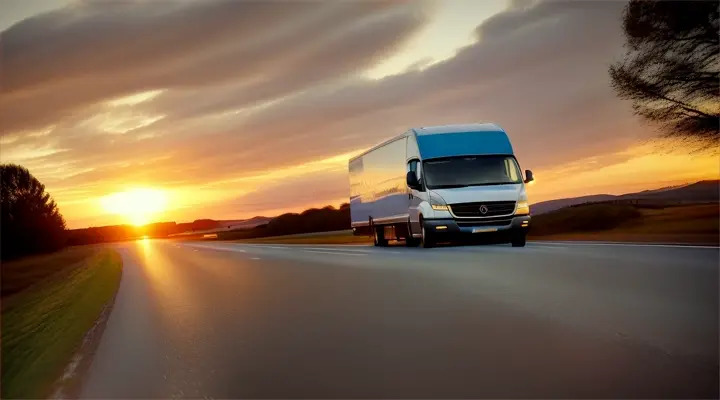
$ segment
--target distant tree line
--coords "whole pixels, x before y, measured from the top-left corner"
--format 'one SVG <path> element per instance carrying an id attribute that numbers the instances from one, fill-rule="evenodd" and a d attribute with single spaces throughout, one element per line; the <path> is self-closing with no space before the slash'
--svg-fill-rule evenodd
<path id="1" fill-rule="evenodd" d="M 241 239 L 307 233 L 332 231 L 350 229 L 350 213 L 349 204 L 345 203 L 338 208 L 327 206 L 319 209 L 315 208 L 306 210 L 301 213 L 286 213 L 272 219 L 267 223 L 250 228 L 244 228 L 215 232 L 219 239 Z M 142 226 L 122 225 L 82 228 L 67 231 L 67 245 L 82 245 L 131 240 L 135 240 L 142 237 L 157 238 L 164 238 L 178 234 L 191 234 L 198 231 L 198 238 L 206 231 L 225 227 L 218 221 L 207 219 L 202 219 L 187 223 L 164 222 L 149 224 Z M 184 236 L 191 239 L 195 236 Z"/>
<path id="2" fill-rule="evenodd" d="M 327 206 L 319 209 L 315 208 L 306 210 L 301 213 L 286 213 L 274 218 L 266 224 L 249 229 L 221 232 L 217 233 L 219 239 L 245 239 L 296 234 L 333 231 L 350 229 L 350 208 L 348 203 L 344 203 L 338 208 L 331 206 Z"/>
<path id="3" fill-rule="evenodd" d="M 71 246 L 76 245 L 81 245 L 120 241 L 133 240 L 147 236 L 153 238 L 161 238 L 181 232 L 179 225 L 174 222 L 162 222 L 149 224 L 142 226 L 124 225 L 120 225 L 96 227 L 69 230 L 67 234 L 67 240 L 66 244 Z"/>

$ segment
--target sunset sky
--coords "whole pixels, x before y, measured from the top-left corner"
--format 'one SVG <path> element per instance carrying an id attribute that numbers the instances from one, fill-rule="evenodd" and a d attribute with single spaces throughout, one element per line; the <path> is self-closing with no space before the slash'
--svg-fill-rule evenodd
<path id="1" fill-rule="evenodd" d="M 119 2 L 52 0 L 2 0 L 1 25 L 0 161 L 22 164 L 47 186 L 71 228 L 131 222 L 123 210 L 132 205 L 121 192 L 145 189 L 154 203 L 150 220 L 187 221 L 199 218 L 240 219 L 346 202 L 348 198 L 347 158 L 363 149 L 415 126 L 487 121 L 499 123 L 509 133 L 522 169 L 532 169 L 538 182 L 530 189 L 530 202 L 595 193 L 622 193 L 719 177 L 718 153 L 681 151 L 683 147 L 656 139 L 656 127 L 644 125 L 610 89 L 607 67 L 623 55 L 621 18 L 624 1 L 547 2 L 490 0 L 309 2 L 293 1 L 124 0 Z"/>

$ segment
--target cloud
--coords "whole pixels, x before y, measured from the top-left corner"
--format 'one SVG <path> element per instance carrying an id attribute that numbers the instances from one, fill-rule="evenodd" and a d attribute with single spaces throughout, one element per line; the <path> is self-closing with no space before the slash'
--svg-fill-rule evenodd
<path id="1" fill-rule="evenodd" d="M 453 58 L 433 63 L 422 60 L 401 73 L 376 80 L 364 77 L 363 73 L 398 50 L 432 18 L 434 9 L 423 2 L 292 2 L 184 1 L 168 3 L 86 2 L 78 6 L 43 14 L 14 25 L 2 34 L 4 91 L 0 96 L 0 131 L 5 133 L 1 156 L 6 159 L 45 149 L 23 162 L 49 176 L 49 187 L 109 190 L 123 182 L 143 182 L 153 186 L 207 188 L 218 182 L 235 182 L 275 170 L 301 169 L 307 163 L 365 148 L 412 127 L 478 121 L 496 121 L 509 132 L 523 167 L 547 170 L 600 154 L 615 154 L 653 133 L 632 116 L 628 105 L 618 100 L 608 85 L 607 66 L 622 52 L 621 1 L 516 1 L 506 10 L 484 21 L 474 31 L 476 42 L 458 50 Z M 279 195 L 306 186 L 307 201 L 325 202 L 345 195 L 344 170 L 323 171 L 267 182 L 243 183 L 241 193 L 232 183 L 222 186 L 229 193 L 212 205 L 207 214 L 289 207 L 296 203 L 279 201 Z M 51 124 L 50 133 L 39 135 L 36 130 Z"/>
<path id="2" fill-rule="evenodd" d="M 339 2 L 191 1 L 172 2 L 112 2 L 90 1 L 27 19 L 2 32 L 3 62 L 3 89 L 0 100 L 3 133 L 40 126 L 72 115 L 83 108 L 109 97 L 156 89 L 192 90 L 208 86 L 230 85 L 238 91 L 258 93 L 246 97 L 249 102 L 273 97 L 329 77 L 355 73 L 371 65 L 396 48 L 424 23 L 423 3 L 367 2 Z"/>
<path id="3" fill-rule="evenodd" d="M 220 208 L 228 214 L 245 215 L 249 213 L 262 213 L 269 210 L 276 211 L 292 209 L 298 211 L 314 206 L 318 206 L 318 202 L 326 201 L 328 205 L 339 206 L 338 200 L 346 202 L 349 195 L 349 183 L 346 169 L 341 169 L 313 173 L 293 177 L 285 181 L 274 181 L 262 182 L 252 191 L 231 201 L 225 202 Z"/>
<path id="4" fill-rule="evenodd" d="M 622 40 L 619 22 L 623 5 L 616 2 L 551 2 L 520 10 L 510 10 L 486 21 L 477 30 L 493 34 L 463 49 L 453 58 L 418 71 L 414 70 L 377 81 L 350 78 L 336 85 L 314 88 L 253 113 L 239 124 L 235 133 L 215 143 L 232 143 L 258 149 L 258 155 L 268 153 L 261 148 L 267 142 L 283 147 L 314 139 L 313 145 L 304 147 L 310 158 L 333 149 L 343 151 L 369 145 L 414 126 L 481 120 L 495 121 L 508 129 L 518 148 L 531 163 L 546 164 L 580 157 L 603 148 L 609 149 L 635 139 L 643 134 L 624 103 L 618 101 L 608 85 L 606 68 L 620 47 Z M 253 132 L 263 132 L 255 142 Z M 589 21 L 585 15 L 594 15 Z"/>

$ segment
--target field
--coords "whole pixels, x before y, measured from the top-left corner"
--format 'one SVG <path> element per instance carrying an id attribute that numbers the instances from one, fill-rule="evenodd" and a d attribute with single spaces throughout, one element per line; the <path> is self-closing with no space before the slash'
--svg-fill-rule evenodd
<path id="1" fill-rule="evenodd" d="M 718 204 L 689 205 L 664 207 L 665 208 L 614 204 L 597 204 L 571 207 L 533 217 L 530 239 L 551 240 L 594 240 L 632 242 L 678 243 L 711 244 L 717 245 L 720 239 L 720 210 Z"/>
<path id="2" fill-rule="evenodd" d="M 42 398 L 47 397 L 69 361 L 82 342 L 85 335 L 93 326 L 106 305 L 113 299 L 120 282 L 122 263 L 119 253 L 111 250 L 87 246 L 67 249 L 57 253 L 2 263 L 2 398 Z"/>
<path id="3" fill-rule="evenodd" d="M 534 240 L 586 240 L 632 242 L 707 244 L 717 245 L 720 240 L 720 210 L 718 204 L 683 205 L 663 207 L 639 206 L 624 204 L 590 204 L 569 207 L 533 217 L 529 239 Z M 321 244 L 360 244 L 373 242 L 369 237 L 352 235 L 352 230 L 240 240 L 246 243 Z"/>

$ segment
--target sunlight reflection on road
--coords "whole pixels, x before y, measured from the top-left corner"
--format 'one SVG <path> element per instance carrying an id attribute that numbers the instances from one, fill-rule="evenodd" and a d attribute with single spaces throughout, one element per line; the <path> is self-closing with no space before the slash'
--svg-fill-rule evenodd
<path id="1" fill-rule="evenodd" d="M 191 282 L 185 282 L 181 277 L 183 276 L 174 272 L 173 263 L 162 248 L 165 245 L 160 241 L 149 239 L 143 239 L 136 242 L 140 251 L 138 252 L 142 261 L 143 270 L 152 289 L 152 291 L 158 299 L 159 304 L 170 307 L 176 310 L 183 309 L 183 314 L 187 314 L 195 303 L 193 298 Z"/>
<path id="2" fill-rule="evenodd" d="M 187 275 L 178 274 L 165 248 L 166 243 L 150 239 L 143 239 L 138 241 L 139 253 L 142 260 L 143 270 L 159 305 L 164 310 L 162 323 L 168 327 L 168 331 L 174 333 L 164 339 L 173 344 L 171 348 L 175 349 L 174 353 L 165 355 L 165 369 L 163 373 L 173 397 L 192 396 L 202 397 L 202 373 L 203 365 L 200 356 L 200 349 L 203 335 L 203 325 L 200 317 L 203 304 L 202 299 L 197 297 L 190 279 L 181 279 Z"/>

